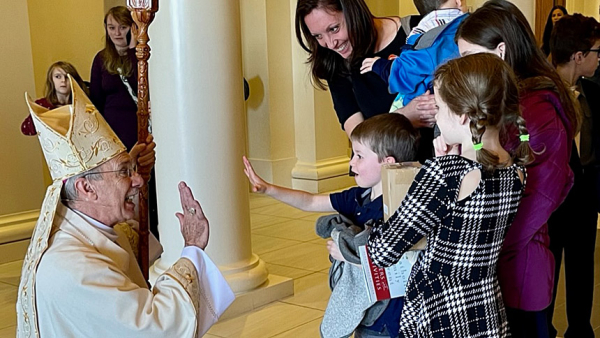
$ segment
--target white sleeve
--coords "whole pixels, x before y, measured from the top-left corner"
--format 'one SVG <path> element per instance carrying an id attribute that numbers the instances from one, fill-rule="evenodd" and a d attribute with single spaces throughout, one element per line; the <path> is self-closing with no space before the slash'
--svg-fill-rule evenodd
<path id="1" fill-rule="evenodd" d="M 235 296 L 225 279 L 217 267 L 203 250 L 195 246 L 188 246 L 183 248 L 181 256 L 190 260 L 196 268 L 199 278 L 199 284 L 201 299 L 199 300 L 200 306 L 200 311 L 207 311 L 214 312 L 219 318 L 223 313 L 231 304 L 235 300 Z M 214 317 L 208 314 L 204 316 L 201 312 L 198 317 L 198 336 L 202 337 L 215 322 Z"/>

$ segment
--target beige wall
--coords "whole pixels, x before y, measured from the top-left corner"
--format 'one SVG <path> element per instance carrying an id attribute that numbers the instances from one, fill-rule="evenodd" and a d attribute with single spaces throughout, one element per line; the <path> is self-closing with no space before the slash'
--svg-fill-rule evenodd
<path id="1" fill-rule="evenodd" d="M 104 13 L 105 13 L 111 8 L 117 6 L 125 6 L 127 5 L 127 1 L 125 0 L 104 0 Z"/>
<path id="2" fill-rule="evenodd" d="M 103 38 L 104 34 L 103 21 L 104 9 L 102 1 L 59 0 L 26 0 L 29 8 L 29 19 L 31 34 L 31 47 L 32 51 L 36 93 L 38 97 L 43 96 L 44 85 L 48 68 L 52 63 L 60 60 L 72 63 L 84 80 L 89 80 L 90 71 L 93 58 L 98 51 L 103 48 Z"/>
<path id="3" fill-rule="evenodd" d="M 599 18 L 599 12 L 600 0 L 567 0 L 566 5 L 567 10 L 571 13 L 580 13 L 586 16 L 593 17 L 598 20 Z"/>
<path id="4" fill-rule="evenodd" d="M 365 2 L 373 14 L 374 15 L 379 17 L 388 16 L 399 16 L 399 7 L 400 3 L 399 1 L 381 0 L 365 0 Z"/>
<path id="5" fill-rule="evenodd" d="M 365 0 L 365 1 L 372 13 L 376 16 L 401 16 L 414 15 L 419 14 L 415 7 L 413 1 L 409 0 Z"/>
<path id="6" fill-rule="evenodd" d="M 600 12 L 599 14 L 600 8 L 600 0 L 586 0 L 585 3 L 583 14 L 587 16 L 593 17 L 597 20 L 600 19 Z"/>
<path id="7" fill-rule="evenodd" d="M 39 208 L 44 195 L 44 185 L 42 171 L 42 157 L 37 138 L 24 136 L 20 133 L 20 124 L 27 115 L 28 111 L 24 98 L 24 92 L 29 92 L 35 95 L 34 75 L 27 8 L 27 3 L 23 1 L 3 1 L 0 17 L 0 46 L 4 47 L 0 57 L 0 113 L 1 125 L 0 136 L 0 200 L 0 216 Z"/>
<path id="8" fill-rule="evenodd" d="M 467 6 L 471 11 L 472 12 L 483 5 L 486 1 L 487 0 L 468 0 L 467 2 Z"/>

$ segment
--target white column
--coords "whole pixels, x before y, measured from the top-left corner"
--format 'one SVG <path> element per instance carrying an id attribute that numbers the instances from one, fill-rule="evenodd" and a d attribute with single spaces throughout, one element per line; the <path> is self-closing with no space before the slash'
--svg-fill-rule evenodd
<path id="1" fill-rule="evenodd" d="M 530 26 L 535 32 L 535 1 L 533 0 L 511 0 L 512 3 L 520 9 L 528 21 Z"/>
<path id="2" fill-rule="evenodd" d="M 207 252 L 220 268 L 235 292 L 249 291 L 262 284 L 267 278 L 267 271 L 264 263 L 251 250 L 250 225 L 247 181 L 243 173 L 241 161 L 245 146 L 243 91 L 241 56 L 239 2 L 234 0 L 181 0 L 177 1 L 162 1 L 154 23 L 150 26 L 151 51 L 149 79 L 152 105 L 153 131 L 157 145 L 157 161 L 156 165 L 160 235 L 165 251 L 161 259 L 155 264 L 153 274 L 160 273 L 178 259 L 183 243 L 174 213 L 181 210 L 177 187 L 179 180 L 186 181 L 201 204 L 210 222 L 210 238 Z"/>

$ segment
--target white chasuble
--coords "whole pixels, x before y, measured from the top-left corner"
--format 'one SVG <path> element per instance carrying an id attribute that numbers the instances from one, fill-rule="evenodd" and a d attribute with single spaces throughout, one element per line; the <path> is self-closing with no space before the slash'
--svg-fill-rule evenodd
<path id="1" fill-rule="evenodd" d="M 116 244 L 70 209 L 60 205 L 56 214 L 48 249 L 43 255 L 38 266 L 35 287 L 37 314 L 40 337 L 201 337 L 233 301 L 234 295 L 217 268 L 199 248 L 197 258 L 182 258 L 158 278 L 152 290 L 148 288 L 126 238 L 119 237 Z"/>

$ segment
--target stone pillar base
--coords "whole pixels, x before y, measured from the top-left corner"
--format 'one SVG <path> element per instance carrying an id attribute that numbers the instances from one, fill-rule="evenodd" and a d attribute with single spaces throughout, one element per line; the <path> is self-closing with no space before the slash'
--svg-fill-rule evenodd
<path id="1" fill-rule="evenodd" d="M 314 163 L 298 162 L 292 172 L 292 183 L 293 189 L 297 189 L 307 191 L 313 193 L 319 193 L 346 188 L 356 184 L 354 179 L 348 175 L 349 169 L 349 158 L 344 156 L 321 161 Z"/>
<path id="2" fill-rule="evenodd" d="M 219 266 L 219 268 L 235 294 L 239 293 L 251 291 L 264 284 L 268 278 L 268 271 L 264 262 L 257 255 L 252 254 L 250 262 L 244 262 L 244 265 L 240 266 Z"/>
<path id="3" fill-rule="evenodd" d="M 300 179 L 292 178 L 292 184 L 294 189 L 301 190 L 313 193 L 320 193 L 333 191 L 347 188 L 356 185 L 355 180 L 346 173 L 345 175 L 319 180 L 312 180 Z"/>
<path id="4" fill-rule="evenodd" d="M 240 315 L 272 302 L 294 295 L 294 286 L 293 279 L 286 277 L 270 274 L 269 273 L 267 280 L 257 288 L 250 291 L 240 293 L 236 293 L 236 298 L 232 305 L 229 307 L 221 317 L 220 320 L 226 320 Z"/>

